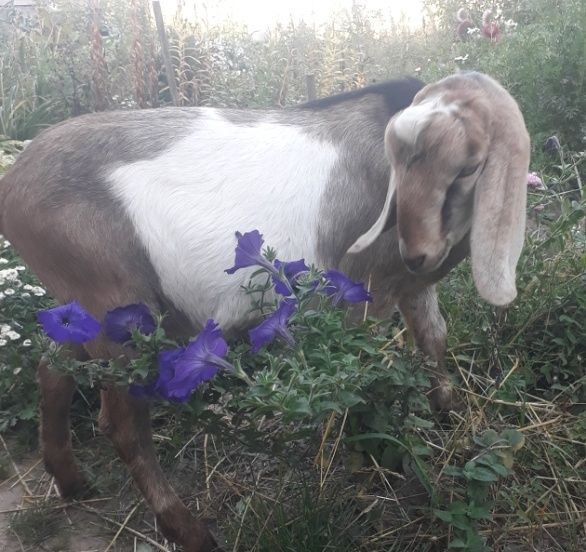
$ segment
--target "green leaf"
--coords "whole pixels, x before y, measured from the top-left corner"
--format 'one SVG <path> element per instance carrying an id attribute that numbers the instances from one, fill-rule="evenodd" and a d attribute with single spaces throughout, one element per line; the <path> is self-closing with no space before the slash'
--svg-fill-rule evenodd
<path id="1" fill-rule="evenodd" d="M 443 474 L 447 476 L 459 477 L 463 477 L 463 469 L 457 466 L 449 465 L 448 464 L 444 470 Z"/>
<path id="2" fill-rule="evenodd" d="M 491 469 L 479 466 L 471 466 L 464 469 L 464 474 L 466 478 L 486 482 L 491 482 L 498 481 L 498 477 Z"/>
<path id="3" fill-rule="evenodd" d="M 448 548 L 449 549 L 468 549 L 468 545 L 467 544 L 463 539 L 459 538 L 455 538 L 449 543 Z"/>
<path id="4" fill-rule="evenodd" d="M 475 520 L 488 519 L 492 518 L 491 512 L 489 507 L 485 505 L 470 505 L 468 508 L 468 514 L 470 518 Z"/>
<path id="5" fill-rule="evenodd" d="M 349 391 L 342 391 L 338 393 L 338 398 L 342 404 L 342 408 L 350 408 L 360 403 L 365 403 L 364 399 L 358 395 Z"/>
<path id="6" fill-rule="evenodd" d="M 453 518 L 452 513 L 448 511 L 438 510 L 434 510 L 434 515 L 441 520 L 448 523 L 451 523 Z"/>
<path id="7" fill-rule="evenodd" d="M 524 434 L 516 429 L 507 429 L 502 432 L 502 437 L 507 441 L 513 452 L 516 452 L 522 448 L 524 444 L 525 440 Z"/>

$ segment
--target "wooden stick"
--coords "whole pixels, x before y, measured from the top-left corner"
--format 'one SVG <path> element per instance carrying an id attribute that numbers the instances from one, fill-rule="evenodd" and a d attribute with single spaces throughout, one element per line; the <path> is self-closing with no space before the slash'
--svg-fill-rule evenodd
<path id="1" fill-rule="evenodd" d="M 142 502 L 141 498 L 134 507 L 129 513 L 126 517 L 111 541 L 103 552 L 108 552 L 113 546 L 121 533 L 126 527 L 131 518 L 134 514 L 139 506 Z"/>
<path id="2" fill-rule="evenodd" d="M 124 526 L 120 523 L 104 515 L 96 509 L 78 504 L 73 504 L 74 506 L 78 506 L 83 510 L 92 513 L 96 515 L 105 521 L 119 527 L 123 527 L 123 529 L 132 534 L 140 538 L 163 552 L 169 552 L 169 549 L 167 547 L 163 546 L 153 539 L 127 526 Z"/>
<path id="3" fill-rule="evenodd" d="M 165 71 L 167 78 L 170 94 L 174 105 L 179 107 L 179 97 L 170 52 L 169 44 L 165 29 L 162 13 L 159 0 L 153 0 L 152 2 L 156 25 L 159 36 L 165 67 Z"/>
<path id="4" fill-rule="evenodd" d="M 315 100 L 317 96 L 316 85 L 315 74 L 307 74 L 306 77 L 307 99 L 309 101 Z"/>
<path id="5" fill-rule="evenodd" d="M 26 482 L 21 475 L 19 470 L 16 464 L 13 460 L 9 450 L 1 434 L 0 436 L 0 440 L 2 444 L 5 449 L 11 464 L 19 481 L 22 485 L 26 491 L 29 496 L 33 494 Z"/>
<path id="6" fill-rule="evenodd" d="M 23 479 L 25 477 L 37 467 L 42 461 L 42 459 L 39 459 L 39 460 L 26 470 L 22 475 Z M 0 484 L 1 487 L 4 483 L 6 483 L 17 477 L 16 474 L 1 483 Z M 10 489 L 14 488 L 18 483 L 17 479 L 10 487 Z"/>

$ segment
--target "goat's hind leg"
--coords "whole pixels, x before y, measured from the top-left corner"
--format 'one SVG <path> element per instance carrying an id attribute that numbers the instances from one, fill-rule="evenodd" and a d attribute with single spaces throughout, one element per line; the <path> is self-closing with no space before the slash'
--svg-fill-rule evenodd
<path id="1" fill-rule="evenodd" d="M 203 523 L 192 516 L 167 481 L 158 462 L 152 439 L 149 408 L 145 400 L 130 396 L 125 390 L 109 385 L 102 393 L 102 406 L 99 418 L 100 428 L 112 441 L 119 455 L 128 467 L 136 484 L 156 516 L 164 535 L 170 540 L 183 546 L 186 552 L 210 552 L 218 549 L 213 538 Z"/>
<path id="2" fill-rule="evenodd" d="M 54 476 L 61 495 L 65 498 L 80 497 L 88 492 L 88 486 L 78 467 L 73 455 L 70 426 L 70 412 L 71 402 L 75 389 L 75 383 L 72 377 L 60 374 L 50 368 L 47 360 L 42 359 L 38 367 L 38 378 L 40 386 L 40 433 L 41 445 L 44 463 L 47 471 Z"/>
<path id="3" fill-rule="evenodd" d="M 435 286 L 429 286 L 417 293 L 402 298 L 399 303 L 399 307 L 408 328 L 413 335 L 416 345 L 428 356 L 435 361 L 437 366 L 432 382 L 431 402 L 433 407 L 440 410 L 447 410 L 455 408 L 457 404 L 455 393 L 445 366 L 445 360 L 447 337 L 446 323 L 440 311 Z"/>

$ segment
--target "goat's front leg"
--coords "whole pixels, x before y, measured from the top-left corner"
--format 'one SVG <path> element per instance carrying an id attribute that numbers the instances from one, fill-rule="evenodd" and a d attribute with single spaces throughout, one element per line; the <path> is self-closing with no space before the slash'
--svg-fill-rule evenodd
<path id="1" fill-rule="evenodd" d="M 447 337 L 446 323 L 440 311 L 435 286 L 429 286 L 414 294 L 403 297 L 399 302 L 399 308 L 409 330 L 412 334 L 416 344 L 423 352 L 436 362 L 437 368 L 432 380 L 433 389 L 431 394 L 432 404 L 436 409 L 448 410 L 454 407 L 456 403 L 454 391 L 445 366 L 445 360 Z"/>
<path id="2" fill-rule="evenodd" d="M 120 457 L 127 465 L 135 482 L 155 514 L 165 536 L 170 540 L 183 546 L 186 552 L 209 552 L 219 549 L 208 530 L 202 522 L 194 519 L 167 481 L 157 459 L 152 439 L 149 408 L 145 400 L 132 397 L 123 389 L 108 385 L 102 392 L 102 405 L 99 417 L 99 427 L 112 441 Z"/>
<path id="3" fill-rule="evenodd" d="M 43 457 L 45 466 L 48 472 L 54 476 L 61 495 L 66 498 L 82 495 L 87 491 L 87 484 L 78 467 L 73 456 L 70 427 L 70 412 L 71 402 L 75 389 L 75 383 L 72 377 L 62 375 L 50 368 L 47 360 L 41 360 L 37 370 L 40 387 L 40 434 Z"/>

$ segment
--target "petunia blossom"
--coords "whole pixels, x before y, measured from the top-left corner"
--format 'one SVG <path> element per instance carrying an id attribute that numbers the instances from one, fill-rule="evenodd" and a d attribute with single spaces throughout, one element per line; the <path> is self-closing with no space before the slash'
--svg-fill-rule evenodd
<path id="1" fill-rule="evenodd" d="M 238 269 L 254 266 L 259 266 L 264 268 L 274 274 L 278 274 L 278 270 L 266 259 L 262 255 L 261 251 L 264 240 L 258 230 L 254 230 L 243 234 L 236 232 L 237 244 L 235 251 L 235 263 L 233 267 L 225 270 L 226 273 L 231 274 L 235 273 Z"/>
<path id="2" fill-rule="evenodd" d="M 159 395 L 169 399 L 169 393 L 167 383 L 173 378 L 174 372 L 173 364 L 182 356 L 185 351 L 185 347 L 181 347 L 175 349 L 161 352 L 158 356 L 159 375 L 157 380 L 151 382 L 146 384 L 132 384 L 129 388 L 129 393 L 139 397 Z"/>
<path id="3" fill-rule="evenodd" d="M 304 258 L 297 261 L 285 262 L 275 259 L 274 265 L 279 272 L 279 275 L 273 275 L 272 278 L 274 285 L 275 292 L 286 297 L 292 295 L 293 289 L 296 285 L 300 276 L 305 273 L 309 273 L 309 269 L 305 263 Z M 281 269 L 286 280 L 285 282 L 280 276 Z"/>
<path id="4" fill-rule="evenodd" d="M 213 378 L 220 368 L 234 373 L 234 367 L 224 359 L 228 351 L 228 346 L 218 325 L 212 320 L 208 320 L 204 328 L 198 335 L 195 340 L 190 343 L 183 349 L 178 349 L 164 353 L 159 356 L 159 376 L 155 388 L 158 393 L 165 398 L 181 402 L 187 401 L 195 389 L 204 382 Z"/>
<path id="5" fill-rule="evenodd" d="M 328 281 L 324 290 L 327 295 L 331 297 L 333 306 L 337 305 L 341 300 L 349 303 L 356 303 L 366 301 L 372 301 L 372 296 L 367 291 L 362 283 L 356 283 L 339 271 L 333 269 L 326 272 L 323 277 Z"/>
<path id="6" fill-rule="evenodd" d="M 97 336 L 101 328 L 100 323 L 76 301 L 47 310 L 39 311 L 37 315 L 38 320 L 46 334 L 58 343 L 65 343 L 69 342 L 78 343 L 84 343 L 93 339 Z"/>
<path id="7" fill-rule="evenodd" d="M 296 302 L 284 299 L 279 305 L 276 311 L 257 326 L 249 331 L 249 335 L 252 346 L 252 352 L 256 353 L 265 345 L 271 342 L 278 336 L 285 340 L 290 346 L 295 346 L 295 341 L 287 326 L 291 317 L 296 309 Z"/>
<path id="8" fill-rule="evenodd" d="M 541 190 L 545 189 L 545 187 L 542 180 L 536 172 L 532 172 L 527 175 L 527 185 L 530 189 Z"/>
<path id="9" fill-rule="evenodd" d="M 126 343 L 132 339 L 132 332 L 137 330 L 144 335 L 148 335 L 153 333 L 156 327 L 156 323 L 147 306 L 143 304 L 131 304 L 123 307 L 119 307 L 107 312 L 103 322 L 104 326 L 104 331 L 108 338 L 117 343 Z"/>

